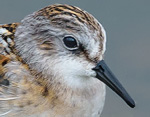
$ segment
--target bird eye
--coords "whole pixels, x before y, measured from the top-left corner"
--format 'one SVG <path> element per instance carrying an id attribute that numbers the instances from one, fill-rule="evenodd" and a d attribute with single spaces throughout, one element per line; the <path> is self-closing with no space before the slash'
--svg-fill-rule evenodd
<path id="1" fill-rule="evenodd" d="M 65 45 L 68 49 L 73 50 L 78 48 L 78 44 L 75 38 L 74 38 L 70 36 L 66 36 L 68 37 L 64 37 L 63 41 Z"/>

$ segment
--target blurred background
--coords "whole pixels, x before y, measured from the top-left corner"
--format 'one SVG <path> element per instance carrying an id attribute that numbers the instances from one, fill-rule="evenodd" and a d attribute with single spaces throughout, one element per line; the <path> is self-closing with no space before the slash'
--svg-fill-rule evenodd
<path id="1" fill-rule="evenodd" d="M 0 24 L 10 23 L 15 22 L 19 22 L 27 15 L 33 12 L 51 4 L 58 3 L 68 4 L 77 6 L 87 11 L 96 17 L 102 24 L 106 30 L 107 34 L 107 49 L 105 55 L 105 60 L 115 74 L 126 89 L 136 102 L 136 108 L 132 109 L 126 105 L 124 101 L 108 88 L 107 89 L 106 101 L 104 109 L 101 117 L 150 117 L 150 57 L 150 0 L 0 0 Z"/>

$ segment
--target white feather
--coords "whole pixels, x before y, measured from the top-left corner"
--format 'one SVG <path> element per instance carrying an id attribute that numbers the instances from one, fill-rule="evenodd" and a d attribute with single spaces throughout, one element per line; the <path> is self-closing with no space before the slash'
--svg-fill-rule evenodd
<path id="1" fill-rule="evenodd" d="M 0 114 L 0 117 L 3 117 L 4 115 L 4 117 L 12 111 L 13 110 L 10 110 L 2 114 Z"/>

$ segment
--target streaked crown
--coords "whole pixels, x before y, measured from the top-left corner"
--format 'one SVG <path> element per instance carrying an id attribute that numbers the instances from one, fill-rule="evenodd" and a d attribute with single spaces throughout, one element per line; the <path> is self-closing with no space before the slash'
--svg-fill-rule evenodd
<path id="1" fill-rule="evenodd" d="M 70 23 L 68 22 L 72 23 L 72 25 L 76 26 L 80 22 L 86 24 L 90 27 L 97 30 L 100 30 L 101 28 L 99 24 L 95 18 L 91 15 L 85 11 L 80 9 L 80 8 L 73 6 L 67 5 L 55 4 L 57 5 L 52 5 L 44 8 L 37 12 L 37 15 L 43 15 L 45 16 L 52 21 L 52 23 L 56 24 L 57 22 L 58 24 L 58 25 L 65 23 Z"/>

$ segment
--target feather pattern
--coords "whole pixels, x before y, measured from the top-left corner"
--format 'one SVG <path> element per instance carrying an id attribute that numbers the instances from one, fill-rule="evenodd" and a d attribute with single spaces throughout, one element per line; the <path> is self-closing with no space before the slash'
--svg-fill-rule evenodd
<path id="1" fill-rule="evenodd" d="M 25 116 L 42 116 L 61 117 L 59 116 L 72 117 L 80 116 L 87 117 L 96 117 L 100 116 L 104 104 L 105 96 L 105 85 L 92 77 L 96 74 L 92 69 L 95 65 L 95 61 L 101 60 L 105 50 L 105 31 L 101 25 L 93 16 L 77 7 L 66 5 L 57 4 L 46 7 L 25 17 L 20 23 L 16 23 L 0 25 L 0 116 L 10 117 Z M 70 35 L 76 37 L 81 44 L 82 47 L 77 54 L 69 51 L 63 46 L 62 40 L 65 35 Z"/>
<path id="2" fill-rule="evenodd" d="M 9 86 L 10 84 L 10 82 L 8 78 L 4 76 L 7 71 L 8 70 L 4 67 L 11 61 L 11 58 L 15 58 L 17 57 L 13 56 L 14 54 L 12 49 L 14 45 L 13 38 L 14 40 L 14 35 L 16 28 L 18 24 L 19 23 L 11 23 L 13 24 L 0 25 L 0 116 L 4 116 L 8 115 L 11 111 L 10 105 L 8 103 L 9 101 L 16 100 L 18 98 L 15 93 L 15 92 L 12 91 Z"/>

